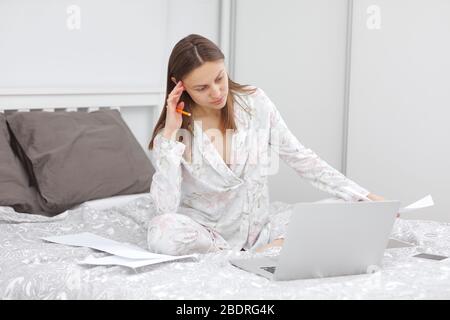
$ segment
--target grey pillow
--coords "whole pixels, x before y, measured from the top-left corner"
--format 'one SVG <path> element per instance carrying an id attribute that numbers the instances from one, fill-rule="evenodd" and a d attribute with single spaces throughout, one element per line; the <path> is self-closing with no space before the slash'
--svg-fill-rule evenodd
<path id="1" fill-rule="evenodd" d="M 16 212 L 27 213 L 46 214 L 39 205 L 37 198 L 38 196 L 36 188 L 29 186 L 29 178 L 19 159 L 13 151 L 11 147 L 11 138 L 7 126 L 6 119 L 3 113 L 0 113 L 0 206 L 5 206 L 12 207 Z"/>
<path id="2" fill-rule="evenodd" d="M 7 121 L 12 133 L 17 140 L 18 151 L 23 153 L 22 160 L 30 178 L 30 183 L 36 187 L 40 195 L 38 199 L 40 205 L 51 216 L 62 212 L 85 201 L 120 195 L 149 192 L 154 169 L 149 159 L 126 124 L 117 110 L 101 110 L 93 112 L 47 112 L 43 111 L 15 113 L 7 116 Z"/>

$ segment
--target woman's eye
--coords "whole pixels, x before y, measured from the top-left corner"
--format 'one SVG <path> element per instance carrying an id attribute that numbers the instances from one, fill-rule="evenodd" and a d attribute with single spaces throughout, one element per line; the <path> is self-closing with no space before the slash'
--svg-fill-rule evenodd
<path id="1" fill-rule="evenodd" d="M 204 91 L 205 88 L 204 87 L 200 89 L 195 90 L 198 91 Z M 223 76 L 219 78 L 217 78 L 217 81 L 219 81 L 223 79 Z"/>

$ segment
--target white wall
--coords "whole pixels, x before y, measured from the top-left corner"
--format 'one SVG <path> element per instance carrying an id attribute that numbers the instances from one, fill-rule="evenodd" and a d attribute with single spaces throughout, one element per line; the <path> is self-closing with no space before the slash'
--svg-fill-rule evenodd
<path id="1" fill-rule="evenodd" d="M 38 1 L 24 0 L 0 0 L 0 67 L 1 73 L 0 88 L 87 88 L 91 89 L 116 88 L 158 88 L 161 82 L 161 63 L 164 51 L 166 19 L 166 4 L 164 0 L 133 0 L 126 4 L 120 0 L 42 0 Z M 67 12 L 73 4 L 79 9 L 79 29 L 74 27 L 75 12 Z"/>
<path id="2" fill-rule="evenodd" d="M 168 3 L 168 8 L 167 35 L 168 33 L 167 45 L 165 49 L 166 58 L 165 72 L 166 70 L 169 56 L 174 45 L 182 38 L 192 33 L 196 33 L 204 36 L 217 44 L 219 41 L 219 22 L 220 0 L 170 0 Z"/>
<path id="3" fill-rule="evenodd" d="M 410 215 L 415 218 L 450 221 L 450 198 L 447 193 L 449 189 L 450 175 L 449 165 L 450 161 L 450 127 L 448 123 L 450 116 L 450 0 L 396 0 L 392 1 L 368 0 L 354 1 L 353 20 L 349 134 L 348 155 L 348 172 L 370 189 L 391 199 L 401 200 L 404 204 L 408 204 L 430 193 L 435 201 L 435 206 Z M 371 4 L 379 7 L 381 20 L 380 29 L 368 29 L 366 23 L 371 14 L 367 14 L 367 9 Z"/>
<path id="4" fill-rule="evenodd" d="M 235 80 L 241 83 L 257 85 L 263 89 L 277 106 L 290 129 L 304 145 L 312 149 L 323 159 L 338 170 L 342 169 L 343 123 L 345 72 L 346 34 L 347 0 L 288 0 L 282 1 L 256 0 L 237 1 L 235 60 Z M 280 170 L 278 174 L 269 178 L 271 199 L 290 202 L 313 201 L 330 195 L 315 188 L 308 182 L 302 179 L 289 167 L 280 160 Z"/>

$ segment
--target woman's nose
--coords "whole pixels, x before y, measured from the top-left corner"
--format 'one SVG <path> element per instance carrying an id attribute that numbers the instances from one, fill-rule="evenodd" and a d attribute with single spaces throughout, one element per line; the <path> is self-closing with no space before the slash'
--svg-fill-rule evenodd
<path id="1" fill-rule="evenodd" d="M 221 96 L 221 91 L 219 86 L 212 88 L 212 92 L 211 96 L 213 100 L 214 99 L 216 100 L 220 98 Z"/>

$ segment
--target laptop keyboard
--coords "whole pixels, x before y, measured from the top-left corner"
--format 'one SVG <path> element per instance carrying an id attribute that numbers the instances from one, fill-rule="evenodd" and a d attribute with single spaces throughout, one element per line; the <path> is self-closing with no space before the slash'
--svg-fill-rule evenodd
<path id="1" fill-rule="evenodd" d="M 276 266 L 270 266 L 266 267 L 259 267 L 262 269 L 267 271 L 271 273 L 274 273 L 276 268 Z"/>

